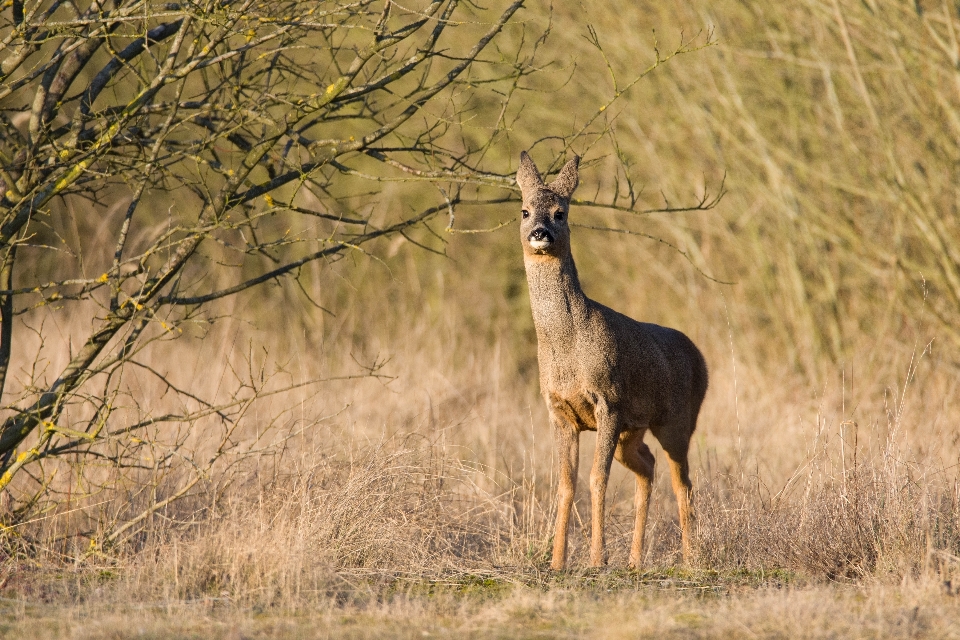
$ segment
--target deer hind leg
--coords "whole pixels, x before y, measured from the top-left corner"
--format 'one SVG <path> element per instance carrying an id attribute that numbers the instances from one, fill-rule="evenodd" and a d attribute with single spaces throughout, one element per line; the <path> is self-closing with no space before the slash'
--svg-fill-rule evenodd
<path id="1" fill-rule="evenodd" d="M 643 543 L 655 466 L 655 457 L 643 440 L 645 430 L 623 432 L 615 453 L 616 459 L 636 475 L 636 493 L 635 500 L 636 516 L 634 534 L 629 557 L 628 568 L 637 569 L 642 565 Z"/>
<path id="2" fill-rule="evenodd" d="M 683 563 L 689 565 L 692 561 L 692 539 L 691 522 L 693 517 L 692 504 L 692 484 L 689 477 L 689 467 L 687 455 L 688 445 L 686 446 L 665 448 L 670 468 L 672 485 L 677 499 L 681 530 Z"/>
<path id="3" fill-rule="evenodd" d="M 561 570 L 565 568 L 567 551 L 567 535 L 571 511 L 574 500 L 578 469 L 579 453 L 579 431 L 560 417 L 552 416 L 555 437 L 559 460 L 559 478 L 557 514 L 551 568 L 555 570 Z"/>

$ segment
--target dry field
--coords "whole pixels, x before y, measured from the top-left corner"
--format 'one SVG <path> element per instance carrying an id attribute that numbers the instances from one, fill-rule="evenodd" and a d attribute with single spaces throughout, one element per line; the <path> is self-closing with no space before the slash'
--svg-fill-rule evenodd
<path id="1" fill-rule="evenodd" d="M 555 486 L 552 438 L 538 391 L 536 348 L 515 224 L 487 233 L 412 236 L 446 255 L 431 253 L 400 236 L 381 243 L 377 259 L 361 253 L 305 275 L 305 287 L 275 286 L 227 298 L 192 335 L 151 345 L 143 361 L 198 397 L 217 398 L 249 379 L 283 392 L 250 401 L 228 435 L 200 420 L 187 435 L 150 430 L 155 455 L 135 474 L 89 460 L 65 459 L 12 487 L 23 496 L 45 481 L 55 497 L 1 533 L 0 636 L 14 638 L 188 637 L 247 638 L 395 637 L 960 638 L 960 23 L 960 9 L 950 2 L 810 0 L 794 3 L 719 2 L 624 3 L 605 12 L 588 5 L 553 6 L 548 50 L 553 63 L 529 106 L 545 131 L 568 131 L 615 90 L 610 73 L 628 80 L 654 59 L 653 29 L 665 51 L 683 35 L 716 43 L 675 59 L 636 85 L 609 109 L 614 148 L 582 146 L 581 191 L 613 192 L 617 162 L 633 167 L 649 206 L 680 205 L 723 187 L 725 195 L 713 210 L 641 216 L 573 206 L 573 223 L 630 230 L 632 234 L 573 228 L 573 249 L 587 295 L 634 317 L 682 329 L 702 348 L 710 366 L 711 384 L 693 443 L 697 561 L 681 568 L 676 508 L 660 449 L 642 572 L 625 572 L 633 519 L 633 478 L 616 465 L 608 492 L 609 569 L 587 571 L 589 494 L 582 462 L 568 573 L 549 572 Z M 13 369 L 26 370 L 36 358 L 57 371 L 83 321 L 60 319 L 53 333 L 23 339 Z M 126 382 L 140 409 L 162 413 L 174 397 L 152 376 L 131 369 Z M 154 465 L 171 439 L 189 453 L 230 450 L 201 474 L 182 464 Z M 457 224 L 486 229 L 517 216 L 512 204 L 462 209 Z M 517 129 L 499 152 L 506 167 L 543 132 Z M 551 8 L 538 2 L 517 13 L 518 20 L 545 23 Z M 117 526 L 166 496 L 180 496 L 121 531 Z M 550 162 L 557 149 L 548 142 L 534 149 L 537 162 Z M 581 461 L 592 456 L 592 434 L 585 434 Z M 40 327 L 41 308 L 21 320 Z"/>

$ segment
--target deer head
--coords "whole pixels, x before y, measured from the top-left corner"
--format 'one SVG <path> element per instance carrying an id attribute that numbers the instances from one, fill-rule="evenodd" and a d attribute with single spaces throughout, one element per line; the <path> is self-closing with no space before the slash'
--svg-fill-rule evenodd
<path id="1" fill-rule="evenodd" d="M 579 160 L 578 156 L 567 162 L 553 182 L 546 185 L 533 161 L 525 151 L 520 155 L 520 163 L 516 179 L 522 193 L 521 230 L 521 240 L 525 256 L 535 256 L 560 258 L 570 253 L 570 244 L 568 218 L 570 199 L 578 184 L 578 172 Z"/>

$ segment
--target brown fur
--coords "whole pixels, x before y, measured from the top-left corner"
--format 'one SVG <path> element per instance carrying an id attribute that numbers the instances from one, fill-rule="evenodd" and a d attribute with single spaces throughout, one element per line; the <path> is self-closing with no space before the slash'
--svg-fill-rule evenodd
<path id="1" fill-rule="evenodd" d="M 655 458 L 643 441 L 646 430 L 651 431 L 666 452 L 679 509 L 684 563 L 691 560 L 691 490 L 687 454 L 709 378 L 704 358 L 692 341 L 680 331 L 631 319 L 584 296 L 570 249 L 570 232 L 567 220 L 571 195 L 577 186 L 579 157 L 567 162 L 554 182 L 546 186 L 529 155 L 522 152 L 517 178 L 523 197 L 521 231 L 524 259 L 538 344 L 541 392 L 545 399 L 555 433 L 560 463 L 559 499 L 552 563 L 553 569 L 564 569 L 567 549 L 566 539 L 577 474 L 580 431 L 597 430 L 597 447 L 590 478 L 592 511 L 591 566 L 602 566 L 606 561 L 604 546 L 604 499 L 613 457 L 636 474 L 636 523 L 628 565 L 639 568 Z"/>

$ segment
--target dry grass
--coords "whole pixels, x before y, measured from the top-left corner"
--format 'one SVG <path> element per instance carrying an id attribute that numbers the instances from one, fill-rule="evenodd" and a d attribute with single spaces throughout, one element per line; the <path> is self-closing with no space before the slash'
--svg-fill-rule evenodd
<path id="1" fill-rule="evenodd" d="M 629 69 L 637 52 L 650 52 L 649 26 L 666 38 L 713 23 L 720 47 L 680 60 L 638 88 L 615 122 L 618 140 L 646 183 L 651 202 L 678 201 L 726 173 L 729 192 L 717 211 L 697 217 L 616 218 L 611 213 L 575 212 L 589 223 L 621 224 L 665 238 L 690 253 L 690 262 L 662 245 L 638 238 L 575 230 L 575 251 L 587 294 L 636 317 L 679 327 L 704 348 L 713 378 L 693 445 L 699 560 L 690 571 L 680 571 L 675 505 L 664 473 L 658 473 L 647 533 L 646 573 L 622 574 L 632 531 L 633 480 L 616 468 L 609 493 L 611 571 L 547 575 L 553 512 L 553 446 L 537 387 L 534 338 L 514 227 L 492 235 L 451 237 L 443 259 L 395 242 L 384 261 L 345 261 L 306 278 L 314 299 L 335 313 L 321 313 L 293 288 L 231 300 L 224 319 L 184 353 L 160 344 L 150 358 L 184 387 L 214 398 L 224 377 L 254 358 L 285 383 L 358 372 L 357 362 L 387 361 L 383 379 L 336 381 L 262 400 L 247 415 L 237 437 L 275 446 L 206 477 L 201 491 L 160 511 L 120 545 L 91 553 L 88 542 L 122 512 L 136 513 L 138 494 L 126 486 L 92 496 L 83 509 L 45 514 L 5 536 L 2 633 L 20 637 L 418 637 L 425 635 L 480 637 L 960 637 L 956 595 L 960 577 L 960 438 L 958 309 L 951 290 L 958 215 L 957 150 L 951 115 L 960 109 L 951 68 L 928 31 L 947 37 L 939 6 L 918 17 L 912 3 L 891 3 L 876 14 L 853 0 L 840 2 L 857 63 L 853 62 L 832 2 L 754 7 L 732 2 L 660 4 L 591 16 L 614 69 Z M 582 66 L 558 96 L 597 101 L 609 89 L 584 34 L 582 15 L 565 6 L 555 10 L 554 44 Z M 583 169 L 583 188 L 613 188 L 601 160 Z M 584 566 L 588 531 L 575 516 L 570 562 Z M 485 228 L 513 211 L 461 213 L 462 223 Z M 185 478 L 172 472 L 151 490 L 173 492 Z M 141 394 L 161 406 L 164 395 L 144 378 Z M 47 343 L 52 358 L 69 343 L 70 327 L 62 327 L 62 344 Z M 693 265 L 737 284 L 721 285 L 704 278 Z M 581 484 L 576 511 L 588 512 L 588 493 Z M 537 132 L 516 132 L 518 150 Z M 65 467 L 59 489 L 77 480 Z M 569 112 L 544 110 L 547 123 Z"/>
<path id="2" fill-rule="evenodd" d="M 897 589 L 883 588 L 864 589 L 824 586 L 800 590 L 784 589 L 749 590 L 718 595 L 691 595 L 663 586 L 587 595 L 584 590 L 558 588 L 547 591 L 525 587 L 502 588 L 498 594 L 440 592 L 429 596 L 401 592 L 379 602 L 329 599 L 303 612 L 281 614 L 242 609 L 214 600 L 191 603 L 149 602 L 117 607 L 96 604 L 84 607 L 58 608 L 41 605 L 10 604 L 3 608 L 0 631 L 24 639 L 69 638 L 332 638 L 412 638 L 437 637 L 492 638 L 738 638 L 749 637 L 794 638 L 853 637 L 866 638 L 960 638 L 955 599 L 933 584 L 912 583 Z"/>
<path id="3" fill-rule="evenodd" d="M 320 395 L 306 394 L 297 413 L 331 417 L 299 432 L 282 453 L 211 479 L 202 493 L 171 506 L 123 546 L 87 556 L 86 537 L 63 538 L 69 516 L 48 518 L 26 527 L 34 546 L 5 562 L 3 578 L 8 632 L 76 637 L 154 635 L 246 637 L 415 636 L 420 634 L 586 636 L 673 634 L 678 637 L 738 637 L 749 631 L 767 637 L 867 636 L 955 637 L 953 584 L 960 578 L 955 432 L 946 427 L 954 415 L 952 369 L 923 355 L 909 384 L 893 369 L 888 389 L 858 394 L 839 387 L 811 390 L 799 374 L 782 373 L 777 387 L 764 384 L 762 372 L 733 364 L 727 343 L 709 353 L 715 378 L 695 446 L 699 560 L 693 570 L 679 571 L 679 537 L 672 494 L 664 473 L 657 477 L 648 535 L 645 573 L 623 573 L 631 532 L 633 481 L 618 467 L 609 498 L 611 570 L 598 573 L 577 569 L 558 577 L 547 572 L 553 511 L 551 437 L 533 384 L 509 373 L 518 365 L 499 348 L 455 330 L 462 307 L 453 305 L 424 318 L 393 309 L 411 332 L 390 351 L 392 381 L 365 380 L 330 383 Z M 575 518 L 571 559 L 575 567 L 585 566 L 589 531 Z M 357 309 L 377 308 L 390 295 L 356 299 Z M 257 410 L 269 417 L 292 399 L 281 397 Z M 588 492 L 581 486 L 577 511 L 588 513 Z"/>

